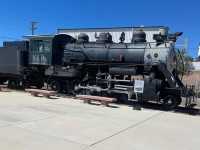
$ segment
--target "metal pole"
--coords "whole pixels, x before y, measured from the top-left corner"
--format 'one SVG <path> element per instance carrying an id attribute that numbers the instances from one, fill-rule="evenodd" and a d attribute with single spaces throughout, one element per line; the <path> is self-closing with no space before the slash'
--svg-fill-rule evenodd
<path id="1" fill-rule="evenodd" d="M 33 22 L 35 21 L 31 22 L 31 29 L 32 35 L 34 35 L 36 30 L 37 30 L 37 26 L 38 22 Z"/>
<path id="2" fill-rule="evenodd" d="M 134 110 L 138 109 L 136 108 L 137 106 L 136 107 L 133 101 L 133 110 Z M 138 95 L 136 91 L 135 95 L 136 93 L 136 101 L 139 102 L 138 99 Z M 137 104 L 136 103 L 136 105 L 137 105 Z"/>

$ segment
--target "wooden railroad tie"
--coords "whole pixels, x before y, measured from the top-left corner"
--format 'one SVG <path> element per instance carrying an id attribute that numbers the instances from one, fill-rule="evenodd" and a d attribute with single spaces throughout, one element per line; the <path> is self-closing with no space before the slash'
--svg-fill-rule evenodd
<path id="1" fill-rule="evenodd" d="M 8 86 L 6 85 L 0 85 L 0 90 L 1 92 L 8 88 Z"/>
<path id="2" fill-rule="evenodd" d="M 51 96 L 54 96 L 58 93 L 55 91 L 42 90 L 38 89 L 25 89 L 26 92 L 29 92 L 32 96 L 39 97 L 37 96 L 41 95 L 47 98 L 51 98 Z"/>
<path id="3" fill-rule="evenodd" d="M 83 95 L 78 95 L 75 97 L 84 101 L 84 103 L 88 103 L 89 104 L 93 101 L 97 101 L 101 103 L 101 105 L 107 106 L 108 107 L 110 103 L 116 102 L 118 100 L 116 98 L 112 98 L 106 97 L 97 96 Z"/>

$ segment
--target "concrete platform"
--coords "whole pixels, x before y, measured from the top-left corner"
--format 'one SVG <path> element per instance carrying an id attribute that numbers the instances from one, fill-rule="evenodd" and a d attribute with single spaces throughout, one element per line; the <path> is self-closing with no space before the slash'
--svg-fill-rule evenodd
<path id="1" fill-rule="evenodd" d="M 20 92 L 7 92 L 5 93 L 0 93 L 0 148 L 3 150 L 64 150 L 68 149 L 73 150 L 162 150 L 199 150 L 200 136 L 200 116 L 193 116 L 185 114 L 159 111 L 158 110 L 144 109 L 141 111 L 132 110 L 132 107 L 120 105 L 114 105 L 111 108 L 107 107 L 85 104 L 81 101 L 68 98 L 50 99 L 37 97 L 33 97 L 26 93 Z"/>

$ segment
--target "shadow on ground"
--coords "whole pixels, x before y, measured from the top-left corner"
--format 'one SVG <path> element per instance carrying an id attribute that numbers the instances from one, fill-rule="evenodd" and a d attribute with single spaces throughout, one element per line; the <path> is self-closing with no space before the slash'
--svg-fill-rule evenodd
<path id="1" fill-rule="evenodd" d="M 141 104 L 137 103 L 139 102 L 133 101 L 127 101 L 122 103 L 118 102 L 116 103 L 117 105 L 114 105 L 110 104 L 109 107 L 112 108 L 118 108 L 121 106 L 116 106 L 119 105 L 127 105 L 129 107 L 133 107 L 134 110 L 141 110 L 140 108 L 150 109 L 157 110 L 165 112 L 168 111 L 176 113 L 180 113 L 190 115 L 200 115 L 200 109 L 194 108 L 186 108 L 182 106 L 180 106 L 172 110 L 167 110 L 160 104 L 155 103 L 145 102 Z M 57 97 L 53 97 L 50 99 L 59 99 L 59 97 L 65 98 L 76 99 L 74 96 L 62 94 L 58 94 Z M 99 103 L 94 102 L 90 103 L 90 105 L 100 106 L 101 104 Z"/>
<path id="2" fill-rule="evenodd" d="M 168 111 L 176 113 L 179 113 L 193 115 L 200 115 L 200 109 L 196 108 L 186 108 L 182 106 L 180 106 L 172 110 L 168 110 L 164 109 L 162 105 L 161 104 L 153 103 L 146 103 L 148 102 L 141 104 L 140 104 L 137 102 L 130 102 L 126 104 L 130 107 L 135 107 L 136 105 L 136 109 L 138 107 L 149 109 L 152 109 L 162 111 L 166 111 L 164 112 Z"/>

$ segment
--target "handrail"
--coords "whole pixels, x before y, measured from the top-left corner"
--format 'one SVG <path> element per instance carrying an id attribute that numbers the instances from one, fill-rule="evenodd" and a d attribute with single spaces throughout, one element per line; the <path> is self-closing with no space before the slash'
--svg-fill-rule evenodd
<path id="1" fill-rule="evenodd" d="M 127 46 L 132 45 L 141 45 L 143 44 L 145 49 L 146 47 L 147 49 L 147 45 L 151 48 L 153 47 L 153 43 L 155 47 L 153 48 L 165 48 L 170 47 L 166 45 L 170 42 L 165 41 L 167 42 L 160 43 L 156 42 L 152 42 L 138 43 L 94 43 L 96 42 L 89 43 L 82 43 L 83 48 L 100 48 L 96 46 L 95 45 L 95 44 L 100 45 L 102 45 L 103 48 L 106 48 L 111 49 L 109 48 L 116 49 L 137 49 L 140 47 L 136 48 L 132 47 L 130 48 Z M 111 46 L 113 45 L 123 45 L 126 47 L 122 48 L 115 48 Z M 162 45 L 164 47 L 159 47 Z M 75 44 L 74 42 L 73 44 Z M 94 45 L 92 45 L 93 43 Z M 88 44 L 88 47 L 87 45 Z"/>

